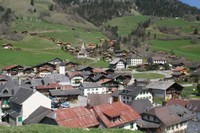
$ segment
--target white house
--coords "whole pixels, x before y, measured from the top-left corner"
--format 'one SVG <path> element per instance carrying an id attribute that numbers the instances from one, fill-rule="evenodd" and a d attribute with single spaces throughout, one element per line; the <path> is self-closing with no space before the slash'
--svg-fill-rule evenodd
<path id="1" fill-rule="evenodd" d="M 143 63 L 143 59 L 140 57 L 136 55 L 129 55 L 126 60 L 127 66 L 136 66 Z"/>
<path id="2" fill-rule="evenodd" d="M 149 64 L 163 64 L 167 63 L 167 62 L 166 58 L 162 57 L 158 56 L 160 57 L 157 56 L 155 56 L 148 59 L 148 61 Z"/>
<path id="3" fill-rule="evenodd" d="M 119 58 L 116 58 L 110 62 L 110 68 L 115 69 L 125 69 L 126 68 L 126 64 L 124 60 Z"/>
<path id="4" fill-rule="evenodd" d="M 9 123 L 12 125 L 21 125 L 23 120 L 24 120 L 33 112 L 39 107 L 42 106 L 47 108 L 51 108 L 51 100 L 47 97 L 37 91 L 35 91 L 30 89 L 24 88 L 20 88 L 16 94 L 10 99 L 11 105 L 11 110 L 9 112 Z"/>
<path id="5" fill-rule="evenodd" d="M 69 77 L 71 85 L 71 86 L 75 87 L 79 87 L 83 82 L 84 78 L 83 80 L 83 77 L 80 72 L 74 71 L 72 72 L 68 72 L 65 74 Z"/>
<path id="6" fill-rule="evenodd" d="M 129 103 L 133 101 L 134 100 L 144 99 L 148 99 L 152 104 L 153 102 L 153 96 L 151 92 L 146 88 L 141 86 L 135 86 L 135 84 L 129 86 L 123 90 L 122 91 L 119 95 L 120 101 L 124 103 Z"/>
<path id="7" fill-rule="evenodd" d="M 81 87 L 80 88 L 80 89 L 83 93 L 84 96 L 88 96 L 88 94 L 106 94 L 107 90 L 106 87 L 101 86 L 99 83 L 82 83 Z"/>

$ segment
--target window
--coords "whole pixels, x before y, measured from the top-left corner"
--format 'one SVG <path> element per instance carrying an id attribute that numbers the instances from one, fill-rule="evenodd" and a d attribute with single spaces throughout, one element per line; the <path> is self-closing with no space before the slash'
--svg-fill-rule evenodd
<path id="1" fill-rule="evenodd" d="M 5 90 L 4 89 L 3 94 L 8 94 L 8 90 Z"/>
<path id="2" fill-rule="evenodd" d="M 133 123 L 130 123 L 130 128 L 132 129 L 134 125 Z"/>
<path id="3" fill-rule="evenodd" d="M 18 117 L 18 122 L 22 122 L 22 117 Z"/>

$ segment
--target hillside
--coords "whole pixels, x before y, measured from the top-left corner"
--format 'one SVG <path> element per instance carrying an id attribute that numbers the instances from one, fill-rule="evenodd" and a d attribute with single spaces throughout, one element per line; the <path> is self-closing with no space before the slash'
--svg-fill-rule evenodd
<path id="1" fill-rule="evenodd" d="M 124 130 L 120 129 L 76 129 L 60 127 L 56 126 L 44 125 L 27 125 L 25 126 L 20 126 L 4 127 L 0 127 L 0 132 L 5 133 L 14 133 L 12 132 L 19 133 L 79 133 L 77 132 L 82 133 L 143 133 L 139 131 Z"/>

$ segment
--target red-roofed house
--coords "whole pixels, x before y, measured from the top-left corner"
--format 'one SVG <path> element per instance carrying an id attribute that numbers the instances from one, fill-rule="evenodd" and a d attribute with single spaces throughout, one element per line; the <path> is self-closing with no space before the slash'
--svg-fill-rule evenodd
<path id="1" fill-rule="evenodd" d="M 74 71 L 72 72 L 68 72 L 65 74 L 69 77 L 71 85 L 71 86 L 76 87 L 80 86 L 81 84 L 82 82 L 83 84 L 83 77 L 80 72 Z"/>
<path id="2" fill-rule="evenodd" d="M 99 123 L 96 118 L 94 114 L 88 109 L 82 106 L 77 107 L 71 108 L 59 109 L 55 111 L 50 115 L 46 116 L 40 123 L 45 124 L 50 124 L 62 126 L 70 128 L 94 128 L 99 126 Z"/>
<path id="3" fill-rule="evenodd" d="M 129 106 L 123 103 L 119 102 L 115 102 L 111 104 L 110 103 L 104 104 L 98 105 L 100 106 L 95 106 L 93 109 L 98 120 L 99 120 L 100 124 L 103 128 L 116 128 L 114 127 L 122 128 L 126 129 L 137 130 L 136 122 L 140 117 L 140 115 L 134 110 Z"/>
<path id="4" fill-rule="evenodd" d="M 6 67 L 2 69 L 4 74 L 9 76 L 14 75 L 16 75 L 23 71 L 23 66 L 18 65 L 14 64 L 15 65 L 6 66 Z"/>
<path id="5" fill-rule="evenodd" d="M 47 96 L 49 96 L 49 90 L 61 89 L 60 88 L 62 87 L 57 83 L 51 83 L 47 85 L 42 85 L 36 86 L 36 90 L 40 92 L 41 93 L 42 93 Z"/>

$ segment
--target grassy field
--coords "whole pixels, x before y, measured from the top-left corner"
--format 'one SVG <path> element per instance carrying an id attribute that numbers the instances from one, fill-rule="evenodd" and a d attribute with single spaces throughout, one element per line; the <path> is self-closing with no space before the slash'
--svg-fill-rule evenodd
<path id="1" fill-rule="evenodd" d="M 196 27 L 197 28 L 200 30 L 200 23 L 198 22 L 193 22 L 185 21 L 185 20 L 181 18 L 177 19 L 173 18 L 165 18 L 161 20 L 154 23 L 153 26 L 157 27 L 158 26 L 177 27 L 181 28 L 181 32 L 190 33 L 192 33 Z"/>
<path id="2" fill-rule="evenodd" d="M 164 78 L 164 75 L 159 74 L 155 73 L 135 73 L 134 72 L 133 77 L 137 79 L 141 78 L 146 79 L 151 79 Z"/>
<path id="3" fill-rule="evenodd" d="M 152 47 L 150 47 L 154 50 L 164 51 L 169 52 L 173 51 L 177 56 L 185 57 L 192 60 L 200 60 L 200 43 L 196 44 L 191 44 L 191 41 L 189 40 L 183 40 L 167 41 L 153 40 L 151 41 Z"/>
<path id="4" fill-rule="evenodd" d="M 0 128 L 0 132 L 3 133 L 143 133 L 139 131 L 124 130 L 122 129 L 88 129 L 72 128 L 68 128 L 55 126 L 47 125 L 27 125 L 25 126 L 17 126 L 5 127 L 1 126 Z"/>
<path id="5" fill-rule="evenodd" d="M 77 62 L 81 64 L 82 63 L 86 65 L 90 65 L 94 67 L 107 67 L 108 65 L 108 63 L 103 61 L 99 61 L 83 60 L 84 59 L 79 60 L 75 57 L 67 53 L 62 51 L 60 47 L 59 47 L 54 43 L 45 39 L 42 39 L 36 36 L 26 36 L 23 40 L 17 41 L 4 40 L 0 40 L 0 44 L 9 43 L 11 43 L 12 44 L 14 48 L 18 48 L 22 49 L 19 51 L 12 49 L 14 50 L 7 50 L 0 48 L 0 68 L 1 68 L 8 65 L 14 64 L 27 65 L 32 66 L 43 62 L 48 61 L 56 57 L 58 57 L 64 60 L 73 61 Z"/>
<path id="6" fill-rule="evenodd" d="M 197 96 L 197 93 L 196 86 L 191 86 L 189 87 L 184 87 L 184 88 L 181 95 L 185 98 L 195 98 L 196 100 L 196 98 L 200 99 L 200 96 Z"/>
<path id="7" fill-rule="evenodd" d="M 140 15 L 136 15 L 138 16 L 130 16 L 118 17 L 111 20 L 105 23 L 104 25 L 118 26 L 118 32 L 120 36 L 125 36 L 132 32 L 133 28 L 134 30 L 140 21 L 141 22 L 147 20 L 147 17 Z"/>

